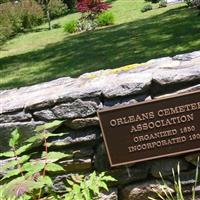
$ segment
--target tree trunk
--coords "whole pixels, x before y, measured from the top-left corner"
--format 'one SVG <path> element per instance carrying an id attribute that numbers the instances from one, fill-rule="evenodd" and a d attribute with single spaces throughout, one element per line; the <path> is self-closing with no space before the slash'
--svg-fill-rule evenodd
<path id="1" fill-rule="evenodd" d="M 50 14 L 48 7 L 46 10 L 46 14 L 48 22 L 49 30 L 53 29 L 52 28 Z"/>
<path id="2" fill-rule="evenodd" d="M 49 30 L 51 30 L 52 29 L 51 20 L 49 8 L 49 0 L 44 0 L 46 1 L 43 1 L 45 5 L 45 11 L 48 23 Z"/>

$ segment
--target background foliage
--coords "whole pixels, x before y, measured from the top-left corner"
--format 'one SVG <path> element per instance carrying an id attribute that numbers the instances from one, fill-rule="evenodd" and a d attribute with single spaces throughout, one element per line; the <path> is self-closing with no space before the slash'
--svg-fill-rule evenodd
<path id="1" fill-rule="evenodd" d="M 41 7 L 35 0 L 23 0 L 19 3 L 14 4 L 10 2 L 4 3 L 0 5 L 0 22 L 1 20 L 0 27 L 0 40 L 3 40 L 8 38 L 11 36 L 15 35 L 16 33 L 24 31 L 24 30 L 40 24 L 43 22 L 43 17 L 44 17 L 42 8 Z"/>

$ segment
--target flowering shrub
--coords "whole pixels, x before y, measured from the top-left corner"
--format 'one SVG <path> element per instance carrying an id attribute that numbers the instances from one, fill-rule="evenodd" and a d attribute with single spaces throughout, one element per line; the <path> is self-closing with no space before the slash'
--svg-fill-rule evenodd
<path id="1" fill-rule="evenodd" d="M 78 29 L 79 31 L 88 30 L 94 30 L 98 25 L 95 21 L 96 17 L 101 13 L 105 11 L 112 6 L 110 4 L 105 2 L 101 0 L 79 0 L 76 5 L 77 10 L 82 13 L 82 17 L 79 19 L 78 24 Z"/>
<path id="2" fill-rule="evenodd" d="M 82 13 L 90 12 L 93 13 L 100 13 L 106 10 L 111 7 L 109 3 L 104 2 L 101 0 L 79 0 L 76 6 L 77 10 Z"/>

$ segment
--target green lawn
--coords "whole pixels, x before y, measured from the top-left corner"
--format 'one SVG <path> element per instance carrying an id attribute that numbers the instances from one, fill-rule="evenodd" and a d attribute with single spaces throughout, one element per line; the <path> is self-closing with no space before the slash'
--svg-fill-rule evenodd
<path id="1" fill-rule="evenodd" d="M 116 20 L 116 25 L 95 31 L 84 33 L 71 35 L 64 33 L 62 28 L 49 31 L 45 30 L 46 24 L 37 28 L 42 30 L 20 35 L 9 41 L 1 47 L 0 60 L 0 71 L 1 77 L 0 88 L 10 88 L 28 85 L 54 79 L 58 77 L 67 76 L 75 77 L 83 73 L 101 69 L 114 68 L 128 64 L 144 62 L 150 59 L 165 56 L 171 56 L 181 53 L 188 52 L 200 49 L 200 17 L 197 16 L 198 12 L 196 10 L 185 8 L 183 4 L 176 5 L 172 5 L 166 8 L 156 9 L 146 13 L 141 13 L 140 10 L 144 4 L 142 1 L 130 0 L 112 0 L 113 10 Z M 79 14 L 72 14 L 54 21 L 54 23 L 59 23 L 62 25 L 67 21 L 71 19 L 78 18 Z"/>

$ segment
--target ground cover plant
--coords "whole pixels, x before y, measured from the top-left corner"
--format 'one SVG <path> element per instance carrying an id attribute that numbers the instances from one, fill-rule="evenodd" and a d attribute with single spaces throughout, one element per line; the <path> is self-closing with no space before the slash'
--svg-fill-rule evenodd
<path id="1" fill-rule="evenodd" d="M 173 5 L 169 5 L 165 8 L 158 9 L 158 4 L 153 4 L 153 10 L 143 13 L 140 11 L 147 2 L 139 1 L 131 1 L 117 0 L 112 2 L 112 8 L 109 10 L 113 13 L 115 20 L 115 25 L 90 32 L 71 35 L 63 31 L 63 26 L 71 20 L 76 20 L 80 17 L 79 13 L 71 14 L 53 21 L 52 24 L 60 24 L 62 27 L 51 31 L 47 31 L 47 24 L 35 28 L 33 32 L 19 35 L 15 39 L 10 40 L 0 47 L 0 70 L 1 78 L 0 89 L 10 88 L 28 85 L 50 80 L 64 76 L 70 76 L 75 77 L 86 72 L 110 68 L 115 68 L 134 63 L 142 63 L 151 59 L 166 56 L 172 56 L 183 53 L 199 50 L 200 42 L 200 26 L 198 14 L 198 10 L 186 7 L 186 3 Z"/>

